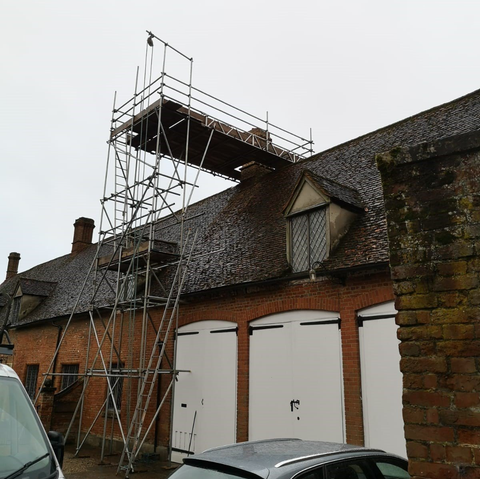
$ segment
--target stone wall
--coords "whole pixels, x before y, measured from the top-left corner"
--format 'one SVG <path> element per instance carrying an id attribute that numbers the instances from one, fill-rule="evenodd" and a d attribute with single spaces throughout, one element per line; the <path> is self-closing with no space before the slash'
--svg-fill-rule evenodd
<path id="1" fill-rule="evenodd" d="M 401 355 L 401 368 L 404 378 L 403 409 L 410 473 L 413 478 L 447 479 L 480 477 L 480 165 L 480 131 L 407 148 L 399 148 L 378 156 L 377 161 L 382 177 L 388 225 L 391 271 L 395 291 Z"/>

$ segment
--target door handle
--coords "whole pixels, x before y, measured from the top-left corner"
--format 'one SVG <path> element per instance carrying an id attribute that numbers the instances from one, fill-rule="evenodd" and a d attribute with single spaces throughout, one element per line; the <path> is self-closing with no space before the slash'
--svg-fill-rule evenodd
<path id="1" fill-rule="evenodd" d="M 299 409 L 300 401 L 301 400 L 291 400 L 290 402 L 291 412 L 295 411 L 294 410 L 294 408 L 298 410 Z"/>

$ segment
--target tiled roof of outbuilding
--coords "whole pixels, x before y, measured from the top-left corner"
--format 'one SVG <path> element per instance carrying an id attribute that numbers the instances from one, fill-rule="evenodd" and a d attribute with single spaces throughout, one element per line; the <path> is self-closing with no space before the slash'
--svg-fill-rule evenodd
<path id="1" fill-rule="evenodd" d="M 432 109 L 315 155 L 311 158 L 257 178 L 251 178 L 235 186 L 191 206 L 187 215 L 187 228 L 197 232 L 195 255 L 189 267 L 184 293 L 202 292 L 210 289 L 262 281 L 289 276 L 290 270 L 286 257 L 286 224 L 283 211 L 301 175 L 308 170 L 331 194 L 348 203 L 361 205 L 366 209 L 356 220 L 328 261 L 328 269 L 363 267 L 388 263 L 388 246 L 381 180 L 375 164 L 375 154 L 389 150 L 399 145 L 406 146 L 447 137 L 480 129 L 480 90 L 454 101 Z M 13 277 L 0 285 L 0 293 L 10 293 L 19 277 L 42 281 L 56 282 L 57 286 L 48 298 L 25 319 L 31 321 L 69 315 L 97 251 L 95 245 L 78 254 L 63 256 Z M 178 241 L 178 225 L 169 217 L 158 224 L 158 238 L 174 242 Z M 92 291 L 91 282 L 87 280 L 87 286 L 78 305 L 77 311 L 86 311 Z M 108 303 L 111 292 L 107 288 L 100 293 L 101 302 Z"/>

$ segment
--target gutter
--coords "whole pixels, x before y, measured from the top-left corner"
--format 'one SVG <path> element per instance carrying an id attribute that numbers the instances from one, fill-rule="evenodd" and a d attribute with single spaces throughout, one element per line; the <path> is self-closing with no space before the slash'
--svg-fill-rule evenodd
<path id="1" fill-rule="evenodd" d="M 224 292 L 228 292 L 253 287 L 267 286 L 292 281 L 309 279 L 309 271 L 287 274 L 284 276 L 263 280 L 259 280 L 235 284 L 185 293 L 180 293 L 180 299 L 186 301 L 191 298 L 220 294 Z M 373 263 L 365 265 L 334 269 L 328 269 L 328 262 L 325 266 L 325 270 L 319 271 L 319 275 L 331 279 L 340 279 L 344 281 L 349 273 L 354 273 L 360 271 L 368 271 L 374 269 L 384 268 L 388 270 L 389 266 L 389 261 L 383 261 L 385 262 Z M 36 325 L 54 321 L 58 322 L 64 320 L 68 320 L 70 314 L 65 314 L 60 317 L 53 317 L 35 320 L 35 318 L 27 323 L 14 325 L 10 325 L 9 329 L 24 329 Z M 80 315 L 87 314 L 88 310 L 83 312 L 75 313 L 75 316 Z M 108 305 L 103 307 L 108 309 Z"/>
<path id="2" fill-rule="evenodd" d="M 287 276 L 278 277 L 265 280 L 259 280 L 250 282 L 238 283 L 236 284 L 187 293 L 181 294 L 181 298 L 187 300 L 187 299 L 203 295 L 216 294 L 245 288 L 269 285 L 304 279 L 309 279 L 309 271 L 306 272 L 292 273 Z M 386 262 L 375 263 L 366 265 L 328 270 L 321 275 L 329 279 L 341 277 L 345 278 L 348 273 L 353 273 L 358 271 L 362 271 L 382 268 L 389 269 L 389 262 L 385 261 Z"/>

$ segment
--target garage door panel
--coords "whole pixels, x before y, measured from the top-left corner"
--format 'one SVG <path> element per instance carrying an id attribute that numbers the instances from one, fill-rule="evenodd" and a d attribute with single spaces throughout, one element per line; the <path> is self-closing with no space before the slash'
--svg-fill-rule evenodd
<path id="1" fill-rule="evenodd" d="M 294 391 L 298 391 L 298 395 L 301 401 L 295 427 L 296 434 L 306 439 L 316 439 L 341 442 L 344 436 L 343 427 L 343 415 L 342 370 L 338 321 L 331 324 L 326 323 L 304 324 L 298 325 L 295 337 L 297 351 L 306 350 L 309 354 L 297 354 L 294 359 L 297 374 L 293 374 L 294 382 Z"/>
<path id="2" fill-rule="evenodd" d="M 236 328 L 232 328 L 233 323 L 218 321 L 207 321 L 191 324 L 180 329 L 177 338 L 177 369 L 188 371 L 179 373 L 175 388 L 172 447 L 176 449 L 188 450 L 196 452 L 227 443 L 235 442 L 236 414 L 236 397 L 237 343 Z M 172 460 L 180 463 L 185 454 L 173 451 Z M 211 330 L 218 331 L 222 326 L 228 332 L 211 334 Z"/>
<path id="3" fill-rule="evenodd" d="M 393 303 L 387 303 L 360 313 L 361 321 L 359 330 L 360 344 L 362 391 L 364 420 L 365 440 L 366 445 L 372 447 L 379 447 L 393 453 L 406 456 L 406 450 L 403 427 L 402 408 L 402 376 L 399 365 L 400 357 L 398 346 L 397 331 L 398 327 L 395 322 L 395 312 Z"/>
<path id="4" fill-rule="evenodd" d="M 289 360 L 291 356 L 291 340 L 289 332 L 292 327 L 288 324 L 273 327 L 252 329 L 250 339 L 250 396 L 255 398 L 255 407 L 249 407 L 250 421 L 250 429 L 249 438 L 253 440 L 283 436 L 286 426 L 284 421 L 292 421 L 287 415 L 291 398 L 290 392 L 292 383 L 292 365 Z"/>
<path id="5" fill-rule="evenodd" d="M 284 327 L 275 329 L 255 329 L 257 324 L 264 324 L 262 319 L 252 324 L 253 330 L 250 343 L 250 429 L 249 438 L 255 440 L 269 437 L 292 436 L 308 439 L 343 440 L 343 420 L 341 358 L 338 318 L 331 323 L 332 313 L 308 311 L 299 311 L 278 315 L 278 321 Z M 271 316 L 264 320 L 269 326 L 274 323 L 275 316 Z"/>
<path id="6" fill-rule="evenodd" d="M 231 329 L 223 333 L 212 333 L 212 331 L 205 332 L 204 369 L 202 400 L 201 430 L 211 431 L 208 435 L 210 439 L 202 442 L 203 449 L 225 444 L 235 442 L 236 393 L 237 333 Z M 232 365 L 236 369 L 232 371 Z"/>
<path id="7" fill-rule="evenodd" d="M 173 448 L 184 451 L 195 450 L 196 444 L 195 430 L 192 438 L 192 432 L 196 418 L 196 411 L 198 407 L 201 394 L 201 378 L 195 370 L 198 365 L 199 357 L 196 345 L 199 341 L 200 336 L 197 332 L 196 334 L 178 335 L 177 342 L 177 350 L 183 353 L 177 355 L 177 369 L 184 370 L 178 374 L 175 386 L 175 401 L 174 416 L 172 434 L 172 444 Z M 173 451 L 172 456 L 172 460 L 179 462 L 186 455 L 177 451 Z"/>

